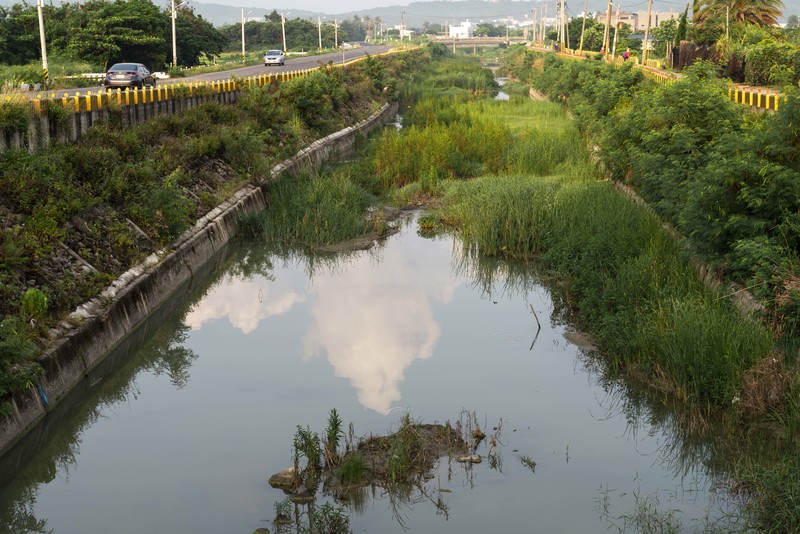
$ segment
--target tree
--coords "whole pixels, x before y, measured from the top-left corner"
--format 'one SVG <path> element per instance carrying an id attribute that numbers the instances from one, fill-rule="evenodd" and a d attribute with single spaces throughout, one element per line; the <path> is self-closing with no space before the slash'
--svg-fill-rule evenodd
<path id="1" fill-rule="evenodd" d="M 711 23 L 729 19 L 732 23 L 741 23 L 759 26 L 777 27 L 784 5 L 781 0 L 698 0 L 695 4 L 695 9 L 693 15 L 695 25 L 699 28 Z"/>
<path id="2" fill-rule="evenodd" d="M 69 44 L 69 51 L 77 58 L 89 61 L 98 61 L 104 65 L 122 61 L 140 62 L 154 68 L 165 65 L 169 47 L 167 38 L 170 19 L 148 0 L 116 0 L 110 3 L 103 0 L 91 0 L 84 4 L 77 17 L 70 21 L 70 30 L 72 34 Z"/>
<path id="3" fill-rule="evenodd" d="M 800 28 L 800 20 L 797 15 L 791 15 L 787 18 L 787 22 L 785 28 L 788 29 L 798 29 L 799 26 Z"/>
<path id="4" fill-rule="evenodd" d="M 671 19 L 670 20 L 662 21 L 658 27 L 652 29 L 652 35 L 655 41 L 654 49 L 659 51 L 663 49 L 666 53 L 666 48 L 671 48 L 675 43 L 678 27 L 678 21 Z"/>
<path id="5" fill-rule="evenodd" d="M 479 23 L 476 27 L 474 31 L 474 36 L 487 37 L 500 37 L 506 35 L 506 31 L 505 27 L 501 26 L 496 26 L 492 24 L 488 23 Z"/>
<path id="6" fill-rule="evenodd" d="M 680 43 L 681 41 L 686 40 L 688 28 L 688 3 L 682 15 L 680 16 L 676 33 L 676 38 L 675 36 L 676 43 Z"/>
<path id="7" fill-rule="evenodd" d="M 35 60 L 41 57 L 41 52 L 38 37 L 38 19 L 35 7 L 15 3 L 11 8 L 0 7 L 0 49 L 4 63 L 13 64 L 24 64 Z"/>
<path id="8" fill-rule="evenodd" d="M 352 18 L 341 22 L 340 26 L 340 30 L 346 32 L 350 39 L 356 41 L 363 41 L 366 36 L 366 27 L 362 21 L 357 15 Z"/>
<path id="9" fill-rule="evenodd" d="M 602 45 L 602 39 L 604 32 L 604 25 L 599 23 L 594 18 L 587 18 L 585 23 L 583 46 L 583 50 L 594 51 L 599 51 Z M 582 17 L 574 17 L 569 21 L 567 30 L 570 44 L 575 50 L 579 47 L 581 40 L 581 33 L 584 23 Z"/>
<path id="10" fill-rule="evenodd" d="M 226 42 L 225 36 L 210 23 L 194 13 L 194 8 L 183 7 L 177 11 L 176 26 L 176 33 L 180 38 L 177 43 L 178 64 L 185 66 L 194 66 L 200 63 L 201 56 L 211 61 L 222 52 Z"/>
<path id="11" fill-rule="evenodd" d="M 265 17 L 266 21 L 276 23 L 280 23 L 282 20 L 282 16 L 277 11 L 273 9 L 273 10 L 269 15 L 265 15 Z"/>
<path id="12" fill-rule="evenodd" d="M 427 21 L 425 21 L 422 26 L 422 33 L 429 35 L 436 35 L 442 33 L 444 29 L 441 24 L 434 23 L 430 23 Z"/>

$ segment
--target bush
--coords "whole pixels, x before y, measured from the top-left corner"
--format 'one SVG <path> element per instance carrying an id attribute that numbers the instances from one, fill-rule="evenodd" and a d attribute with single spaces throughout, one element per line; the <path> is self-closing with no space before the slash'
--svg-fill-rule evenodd
<path id="1" fill-rule="evenodd" d="M 752 85 L 796 85 L 800 77 L 800 47 L 794 44 L 776 41 L 772 39 L 764 39 L 757 44 L 749 46 L 746 51 L 745 68 L 745 82 Z"/>

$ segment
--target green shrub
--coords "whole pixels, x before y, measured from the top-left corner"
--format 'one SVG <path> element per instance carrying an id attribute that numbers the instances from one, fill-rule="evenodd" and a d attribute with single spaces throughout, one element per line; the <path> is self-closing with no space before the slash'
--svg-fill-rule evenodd
<path id="1" fill-rule="evenodd" d="M 17 133 L 24 134 L 28 129 L 31 118 L 31 113 L 26 103 L 6 102 L 0 103 L 0 132 L 5 133 Z"/>
<path id="2" fill-rule="evenodd" d="M 39 288 L 29 288 L 22 296 L 20 300 L 20 309 L 22 316 L 28 320 L 34 319 L 38 320 L 43 318 L 47 312 L 48 307 L 47 296 Z"/>
<path id="3" fill-rule="evenodd" d="M 764 39 L 758 43 L 750 46 L 746 49 L 745 64 L 745 82 L 752 85 L 796 85 L 800 77 L 800 47 L 794 43 L 778 42 L 772 39 Z"/>

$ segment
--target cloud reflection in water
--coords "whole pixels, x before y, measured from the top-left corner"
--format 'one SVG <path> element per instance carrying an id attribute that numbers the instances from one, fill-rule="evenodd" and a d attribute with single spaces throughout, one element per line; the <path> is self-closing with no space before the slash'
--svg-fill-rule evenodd
<path id="1" fill-rule="evenodd" d="M 334 369 L 336 376 L 348 379 L 356 390 L 361 404 L 382 414 L 389 414 L 393 403 L 401 399 L 399 386 L 403 382 L 405 371 L 415 359 L 429 359 L 442 332 L 433 315 L 433 302 L 449 302 L 459 282 L 453 278 L 448 266 L 451 250 L 449 242 L 406 239 L 402 243 L 383 249 L 381 269 L 375 268 L 373 259 L 366 254 L 353 259 L 347 269 L 335 274 L 315 277 L 312 290 L 311 313 L 315 321 L 304 341 L 306 357 L 325 356 Z M 436 254 L 446 257 L 432 259 Z"/>
<path id="2" fill-rule="evenodd" d="M 227 317 L 231 324 L 245 334 L 253 333 L 261 320 L 286 313 L 294 306 L 304 300 L 303 296 L 292 290 L 272 282 L 265 282 L 262 278 L 246 279 L 227 277 L 186 315 L 185 323 L 193 330 L 198 330 L 206 323 L 215 319 Z"/>

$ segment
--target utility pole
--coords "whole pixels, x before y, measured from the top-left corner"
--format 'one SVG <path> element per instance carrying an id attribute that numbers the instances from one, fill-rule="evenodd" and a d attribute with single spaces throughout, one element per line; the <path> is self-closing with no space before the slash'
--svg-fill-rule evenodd
<path id="1" fill-rule="evenodd" d="M 401 10 L 401 14 L 400 33 L 400 41 L 402 42 L 404 30 L 405 29 L 404 20 L 404 16 L 405 12 Z"/>
<path id="2" fill-rule="evenodd" d="M 536 42 L 537 31 L 536 10 L 534 7 L 532 10 L 532 36 L 531 40 L 533 44 L 534 43 Z"/>
<path id="3" fill-rule="evenodd" d="M 588 0 L 585 0 L 585 6 L 583 14 L 583 18 L 581 35 L 578 54 L 582 54 L 584 38 L 585 26 L 588 8 Z"/>
<path id="4" fill-rule="evenodd" d="M 335 48 L 338 48 L 338 20 L 336 19 L 334 20 L 335 36 Z"/>
<path id="5" fill-rule="evenodd" d="M 43 18 L 43 0 L 37 0 L 38 21 L 40 37 L 40 42 L 42 57 L 42 62 L 44 85 L 49 84 L 49 72 L 48 67 L 46 45 L 45 32 Z"/>
<path id="6" fill-rule="evenodd" d="M 613 0 L 609 0 L 608 3 L 603 41 L 603 49 L 604 57 L 607 57 L 608 53 L 609 42 L 610 32 L 610 24 L 612 9 L 612 4 Z"/>
<path id="7" fill-rule="evenodd" d="M 642 60 L 642 65 L 645 66 L 646 64 L 648 53 L 648 42 L 650 26 L 651 12 L 652 4 L 652 0 L 648 0 L 647 18 L 644 39 L 643 45 Z"/>
<path id="8" fill-rule="evenodd" d="M 175 67 L 177 63 L 176 40 L 176 11 L 175 0 L 171 0 L 171 16 L 172 44 L 172 55 L 173 59 L 172 62 L 172 66 Z M 40 3 L 43 0 L 39 0 Z"/>
<path id="9" fill-rule="evenodd" d="M 283 48 L 284 56 L 287 52 L 286 44 L 285 27 L 285 20 L 284 13 L 281 13 L 281 22 L 282 36 Z"/>
<path id="10" fill-rule="evenodd" d="M 242 7 L 241 12 L 241 40 L 242 48 L 241 53 L 242 59 L 242 63 L 245 63 L 246 58 L 245 45 L 245 17 L 244 10 Z"/>
<path id="11" fill-rule="evenodd" d="M 320 53 L 322 50 L 321 28 L 321 20 L 319 15 L 318 18 L 318 30 L 319 48 Z"/>
<path id="12" fill-rule="evenodd" d="M 548 8 L 548 4 L 546 2 L 544 5 L 544 16 L 542 20 L 542 33 L 541 31 L 543 45 L 545 44 L 546 38 L 546 21 Z"/>
<path id="13" fill-rule="evenodd" d="M 620 26 L 620 17 L 621 3 L 618 3 L 617 10 L 615 25 L 614 37 L 611 55 L 613 61 L 616 56 L 616 48 L 618 35 L 618 31 Z"/>
<path id="14" fill-rule="evenodd" d="M 726 40 L 729 40 L 729 15 L 730 5 L 726 6 Z"/>

